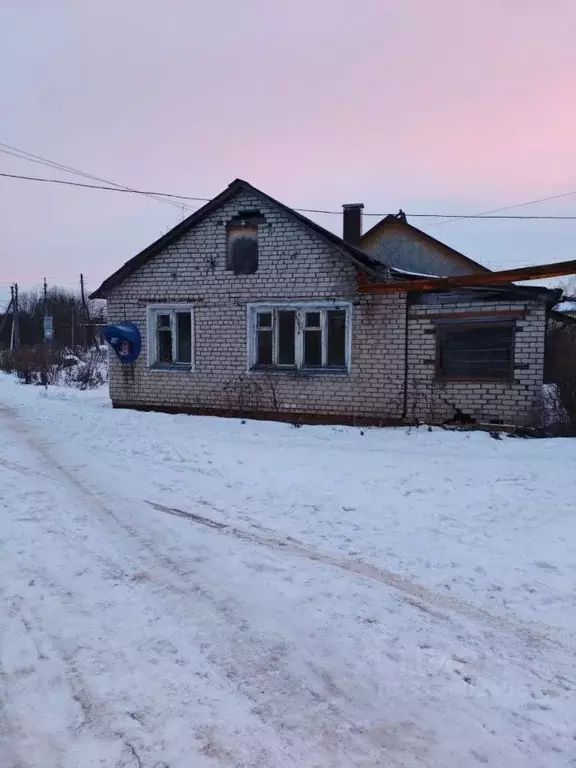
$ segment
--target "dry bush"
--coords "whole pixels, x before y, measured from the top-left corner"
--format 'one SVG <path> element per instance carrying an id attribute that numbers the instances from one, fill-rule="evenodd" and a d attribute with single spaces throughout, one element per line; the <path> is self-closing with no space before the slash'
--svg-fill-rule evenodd
<path id="1" fill-rule="evenodd" d="M 93 349 L 79 358 L 68 353 L 64 350 L 45 345 L 22 345 L 13 350 L 0 353 L 0 370 L 6 373 L 15 374 L 22 383 L 45 386 L 58 385 L 78 388 L 83 390 L 95 388 L 107 382 L 107 354 L 97 349 Z"/>
<path id="2" fill-rule="evenodd" d="M 3 354 L 3 362 L 2 369 L 7 372 L 14 373 L 25 384 L 42 385 L 46 386 L 57 383 L 59 377 L 64 365 L 64 359 L 61 351 L 45 345 L 23 345 L 9 352 Z"/>
<path id="3" fill-rule="evenodd" d="M 257 378 L 243 375 L 228 381 L 223 388 L 229 410 L 243 416 L 247 416 L 258 412 L 272 415 L 279 419 L 281 411 L 279 389 L 280 379 L 273 374 L 261 374 Z"/>
<path id="4" fill-rule="evenodd" d="M 247 376 L 240 376 L 236 378 L 228 381 L 223 388 L 229 410 L 243 416 L 259 411 L 261 407 L 261 401 L 262 389 L 259 382 Z"/>
<path id="5" fill-rule="evenodd" d="M 82 390 L 93 389 L 103 385 L 107 380 L 107 354 L 96 349 L 89 352 L 74 366 L 67 370 L 67 374 L 68 384 Z"/>
<path id="6" fill-rule="evenodd" d="M 9 350 L 0 350 L 0 371 L 8 374 L 13 373 L 13 366 L 11 356 Z"/>

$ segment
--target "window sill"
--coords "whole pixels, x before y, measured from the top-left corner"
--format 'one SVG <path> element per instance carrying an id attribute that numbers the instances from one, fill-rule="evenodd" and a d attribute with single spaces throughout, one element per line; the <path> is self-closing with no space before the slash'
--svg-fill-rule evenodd
<path id="1" fill-rule="evenodd" d="M 510 386 L 514 384 L 514 380 L 510 378 L 480 377 L 446 377 L 438 376 L 434 379 L 435 383 L 443 385 L 454 383 L 459 383 L 500 384 Z"/>
<path id="2" fill-rule="evenodd" d="M 299 378 L 320 377 L 344 377 L 348 376 L 350 372 L 347 368 L 302 368 L 298 369 L 293 367 L 268 367 L 260 366 L 250 368 L 250 373 L 261 375 L 272 375 L 276 376 L 281 375 Z"/>
<path id="3" fill-rule="evenodd" d="M 194 372 L 193 366 L 189 364 L 183 365 L 177 365 L 155 364 L 148 366 L 148 369 L 152 371 L 171 372 L 178 372 L 189 373 Z"/>

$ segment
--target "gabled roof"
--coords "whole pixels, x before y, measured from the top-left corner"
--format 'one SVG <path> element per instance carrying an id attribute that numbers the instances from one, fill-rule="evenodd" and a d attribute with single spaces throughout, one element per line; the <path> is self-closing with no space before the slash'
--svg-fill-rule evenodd
<path id="1" fill-rule="evenodd" d="M 557 304 L 554 308 L 557 312 L 576 313 L 576 300 L 565 300 Z"/>
<path id="2" fill-rule="evenodd" d="M 347 243 L 338 236 L 273 198 L 241 179 L 236 179 L 225 190 L 127 262 L 103 282 L 99 288 L 91 294 L 90 298 L 106 298 L 110 291 L 122 283 L 126 278 L 161 252 L 168 246 L 186 234 L 226 202 L 242 191 L 249 192 L 258 196 L 268 203 L 279 208 L 292 218 L 296 220 L 327 243 L 337 248 L 361 271 L 375 276 L 382 271 L 382 264 L 371 258 L 367 253 Z"/>
<path id="3" fill-rule="evenodd" d="M 415 235 L 437 248 L 441 248 L 446 255 L 453 258 L 466 266 L 473 267 L 475 272 L 490 272 L 491 270 L 461 253 L 449 246 L 409 223 L 403 216 L 391 214 L 388 214 L 362 235 L 359 244 L 361 248 L 364 245 L 379 232 L 383 232 L 393 227 L 404 229 L 408 234 Z"/>

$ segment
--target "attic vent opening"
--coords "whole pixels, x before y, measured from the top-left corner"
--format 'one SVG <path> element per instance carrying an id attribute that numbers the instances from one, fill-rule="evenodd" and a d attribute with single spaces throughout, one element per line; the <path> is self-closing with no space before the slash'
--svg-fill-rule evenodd
<path id="1" fill-rule="evenodd" d="M 232 271 L 236 274 L 255 274 L 258 269 L 258 225 L 265 223 L 265 219 L 258 210 L 253 211 L 241 211 L 227 223 L 227 269 Z"/>

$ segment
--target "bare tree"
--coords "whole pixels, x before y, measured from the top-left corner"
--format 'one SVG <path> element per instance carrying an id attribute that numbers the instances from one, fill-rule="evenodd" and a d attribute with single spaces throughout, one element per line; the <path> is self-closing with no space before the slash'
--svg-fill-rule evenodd
<path id="1" fill-rule="evenodd" d="M 59 347 L 70 347 L 74 346 L 87 347 L 91 344 L 86 329 L 90 326 L 103 324 L 106 318 L 105 302 L 99 301 L 88 302 L 85 306 L 79 293 L 59 287 L 52 287 L 47 290 L 45 299 L 42 290 L 19 292 L 19 309 L 20 343 L 24 346 L 36 346 L 44 343 L 44 317 L 46 313 L 53 318 L 54 328 L 53 345 Z M 11 322 L 2 323 L 0 317 L 0 348 L 6 348 L 9 344 Z"/>

